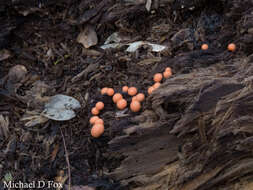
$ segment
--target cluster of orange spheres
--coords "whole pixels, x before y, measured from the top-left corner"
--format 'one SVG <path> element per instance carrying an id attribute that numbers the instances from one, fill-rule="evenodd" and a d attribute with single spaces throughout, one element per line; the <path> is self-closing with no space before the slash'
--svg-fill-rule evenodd
<path id="1" fill-rule="evenodd" d="M 92 124 L 93 125 L 91 131 L 91 135 L 96 138 L 97 138 L 103 134 L 104 132 L 104 123 L 103 119 L 102 119 L 97 116 L 100 112 L 103 108 L 104 110 L 104 103 L 102 102 L 97 102 L 95 107 L 93 107 L 91 111 L 94 116 L 93 115 L 90 119 L 90 124 Z"/>
<path id="2" fill-rule="evenodd" d="M 140 111 L 141 107 L 141 106 L 140 102 L 144 101 L 145 97 L 146 96 L 142 93 L 138 93 L 138 89 L 135 87 L 133 87 L 123 86 L 122 89 L 123 92 L 129 94 L 127 95 L 132 96 L 132 100 L 130 106 L 131 111 L 136 112 Z M 127 101 L 123 98 L 122 94 L 118 93 L 115 93 L 114 95 L 114 91 L 113 89 L 104 87 L 101 91 L 101 94 L 104 95 L 112 96 L 112 99 L 113 101 L 116 105 L 118 109 L 122 110 L 126 108 L 127 106 Z"/>
<path id="3" fill-rule="evenodd" d="M 161 82 L 163 78 L 167 78 L 166 79 L 172 76 L 172 71 L 170 67 L 167 67 L 163 73 L 164 74 L 160 73 L 156 73 L 153 77 L 153 81 L 156 82 L 151 86 L 148 88 L 148 94 L 150 94 L 155 90 L 161 85 Z"/>
<path id="4" fill-rule="evenodd" d="M 104 103 L 100 101 L 96 103 L 95 107 L 91 108 L 91 112 L 93 115 L 90 119 L 90 124 L 93 125 L 91 131 L 91 135 L 96 138 L 100 137 L 104 132 L 104 121 L 100 118 L 98 116 L 100 112 L 100 111 L 104 109 Z M 145 97 L 144 93 L 138 93 L 138 89 L 135 87 L 122 86 L 122 92 L 127 94 L 132 97 L 130 105 L 130 110 L 133 112 L 139 112 L 141 109 L 141 102 L 145 101 Z M 122 94 L 120 93 L 115 93 L 114 89 L 105 87 L 101 89 L 101 94 L 103 95 L 107 95 L 112 97 L 112 101 L 116 104 L 117 108 L 121 110 L 125 109 L 127 106 L 127 100 L 124 99 Z M 157 89 L 161 84 L 162 79 L 165 78 L 169 78 L 172 74 L 171 68 L 167 67 L 163 73 L 163 74 L 159 73 L 155 74 L 153 78 L 155 84 L 148 89 L 148 94 L 151 94 L 153 90 Z"/>
<path id="5" fill-rule="evenodd" d="M 91 113 L 94 115 L 90 118 L 90 124 L 93 125 L 91 131 L 91 135 L 96 138 L 100 137 L 104 132 L 104 121 L 100 118 L 97 116 L 103 108 L 104 110 L 104 103 L 102 102 L 97 102 L 95 106 L 91 109 Z M 131 111 L 136 112 L 140 111 L 141 107 L 141 103 L 140 102 L 144 101 L 145 97 L 146 96 L 142 93 L 138 93 L 137 87 L 133 87 L 123 86 L 122 91 L 130 96 L 132 96 L 132 102 L 131 100 L 130 107 Z M 118 109 L 122 110 L 126 108 L 127 106 L 127 102 L 123 97 L 123 95 L 119 93 L 115 93 L 113 88 L 108 88 L 106 87 L 101 89 L 101 94 L 111 96 L 113 101 L 116 105 Z"/>
<path id="6" fill-rule="evenodd" d="M 230 51 L 234 52 L 236 49 L 236 45 L 234 43 L 230 43 L 229 45 L 228 43 L 227 49 Z M 202 44 L 201 49 L 203 50 L 207 50 L 208 48 L 208 44 Z"/>
<path id="7" fill-rule="evenodd" d="M 93 115 L 90 119 L 90 124 L 92 124 L 91 135 L 96 138 L 100 137 L 104 132 L 104 121 L 100 118 L 97 116 L 103 108 L 104 110 L 104 103 L 102 102 L 97 102 L 95 107 L 92 108 L 91 112 Z M 132 96 L 132 99 L 130 104 L 130 108 L 132 112 L 137 112 L 141 110 L 141 102 L 145 100 L 145 95 L 142 93 L 138 93 L 138 89 L 135 87 L 122 86 L 122 91 L 130 96 Z M 118 109 L 122 110 L 126 108 L 127 106 L 127 102 L 120 93 L 115 93 L 113 88 L 108 88 L 106 87 L 101 90 L 101 94 L 111 96 L 113 101 L 116 105 Z M 148 88 L 148 94 L 150 94 L 160 86 L 163 78 L 168 78 L 172 76 L 172 71 L 170 67 L 167 67 L 164 71 L 163 73 L 156 73 L 153 77 L 154 84 Z M 230 43 L 227 48 L 228 50 L 233 52 L 236 50 L 236 46 L 234 43 Z M 206 44 L 202 44 L 201 48 L 202 50 L 206 50 L 208 49 L 208 45 Z"/>

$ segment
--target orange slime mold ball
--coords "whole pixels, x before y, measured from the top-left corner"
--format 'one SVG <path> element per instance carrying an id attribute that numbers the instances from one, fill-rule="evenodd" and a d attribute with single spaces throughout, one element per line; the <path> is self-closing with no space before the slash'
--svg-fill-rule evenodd
<path id="1" fill-rule="evenodd" d="M 93 124 L 100 118 L 98 116 L 92 116 L 89 121 L 91 123 L 89 124 Z"/>
<path id="2" fill-rule="evenodd" d="M 107 93 L 108 88 L 106 87 L 105 87 L 101 89 L 101 94 L 103 95 Z"/>
<path id="3" fill-rule="evenodd" d="M 95 107 L 99 110 L 102 110 L 104 107 L 104 103 L 102 102 L 97 102 Z"/>
<path id="4" fill-rule="evenodd" d="M 156 89 L 152 86 L 148 88 L 148 93 L 149 95 Z"/>
<path id="5" fill-rule="evenodd" d="M 153 77 L 154 82 L 161 82 L 161 81 L 163 77 L 164 76 L 160 73 L 156 73 Z"/>
<path id="6" fill-rule="evenodd" d="M 103 119 L 99 119 L 95 121 L 95 126 L 96 124 L 100 124 L 104 125 L 104 123 Z"/>
<path id="7" fill-rule="evenodd" d="M 144 101 L 145 97 L 146 96 L 142 93 L 140 93 L 136 95 L 136 100 L 140 102 Z"/>
<path id="8" fill-rule="evenodd" d="M 132 101 L 130 105 L 130 107 L 131 111 L 136 112 L 140 111 L 141 107 L 141 105 L 139 101 Z"/>
<path id="9" fill-rule="evenodd" d="M 97 138 L 101 136 L 104 132 L 104 125 L 100 124 L 96 124 L 92 127 L 91 131 L 91 135 L 95 138 Z"/>
<path id="10" fill-rule="evenodd" d="M 125 107 L 126 109 L 127 103 L 128 102 L 124 99 L 122 99 L 118 101 L 117 104 L 118 109 L 123 110 Z"/>
<path id="11" fill-rule="evenodd" d="M 206 44 L 202 44 L 201 49 L 203 50 L 207 50 L 208 49 L 208 45 Z"/>
<path id="12" fill-rule="evenodd" d="M 236 49 L 236 45 L 234 43 L 230 43 L 228 46 L 228 50 L 234 52 Z"/>
<path id="13" fill-rule="evenodd" d="M 115 93 L 117 94 L 114 94 L 113 98 L 113 102 L 116 103 L 121 99 L 123 99 L 123 96 L 119 93 Z"/>
<path id="14" fill-rule="evenodd" d="M 107 93 L 108 96 L 113 96 L 114 94 L 114 89 L 112 88 L 108 88 Z"/>
<path id="15" fill-rule="evenodd" d="M 128 91 L 128 86 L 123 86 L 122 89 L 123 92 L 127 93 Z"/>
<path id="16" fill-rule="evenodd" d="M 94 115 L 98 115 L 99 114 L 99 110 L 95 107 L 93 107 L 91 111 L 92 114 Z"/>
<path id="17" fill-rule="evenodd" d="M 136 95 L 138 90 L 136 90 L 138 89 L 134 87 L 130 87 L 128 90 L 128 94 L 131 96 L 132 96 Z"/>
<path id="18" fill-rule="evenodd" d="M 161 83 L 158 82 L 154 84 L 153 87 L 156 89 L 160 87 Z"/>

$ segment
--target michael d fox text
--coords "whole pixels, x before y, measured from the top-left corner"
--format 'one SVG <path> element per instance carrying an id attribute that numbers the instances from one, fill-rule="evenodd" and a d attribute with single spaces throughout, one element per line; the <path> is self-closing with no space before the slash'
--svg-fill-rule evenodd
<path id="1" fill-rule="evenodd" d="M 36 188 L 41 189 L 41 188 L 45 189 L 50 188 L 61 188 L 64 186 L 60 183 L 59 183 L 52 181 L 35 181 L 29 182 L 15 181 L 17 182 L 11 181 L 3 181 L 4 188 L 7 189 L 29 189 Z"/>

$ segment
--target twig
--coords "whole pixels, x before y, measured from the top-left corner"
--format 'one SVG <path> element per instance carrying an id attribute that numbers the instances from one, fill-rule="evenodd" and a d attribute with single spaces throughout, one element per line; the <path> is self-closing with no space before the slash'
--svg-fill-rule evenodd
<path id="1" fill-rule="evenodd" d="M 68 190 L 71 190 L 71 176 L 70 165 L 68 153 L 66 146 L 65 139 L 61 129 L 60 127 L 61 134 L 63 139 L 63 143 L 65 152 L 65 156 L 68 168 L 68 177 L 69 175 L 68 180 Z"/>

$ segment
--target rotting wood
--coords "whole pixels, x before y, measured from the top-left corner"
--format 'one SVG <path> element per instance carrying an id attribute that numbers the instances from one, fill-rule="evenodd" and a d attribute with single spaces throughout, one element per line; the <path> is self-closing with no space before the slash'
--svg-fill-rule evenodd
<path id="1" fill-rule="evenodd" d="M 160 128 L 159 130 L 156 128 L 146 135 L 131 135 L 124 138 L 120 140 L 121 145 L 116 145 L 114 141 L 111 147 L 111 154 L 115 156 L 122 155 L 127 158 L 122 162 L 122 166 L 118 168 L 112 173 L 110 175 L 114 177 L 118 180 L 125 179 L 136 176 L 141 174 L 150 175 L 155 173 L 160 170 L 168 164 L 176 160 L 177 158 L 177 153 L 178 147 L 180 143 L 177 138 L 172 136 L 173 135 L 168 135 L 168 128 Z M 136 145 L 130 145 L 134 143 Z"/>
<path id="2" fill-rule="evenodd" d="M 111 146 L 113 151 L 113 147 L 117 146 L 117 154 L 127 157 L 121 161 L 121 165 L 114 170 L 110 175 L 125 184 L 132 184 L 138 190 L 138 186 L 145 190 L 152 189 L 192 190 L 203 189 L 218 189 L 217 186 L 222 189 L 222 183 L 232 183 L 237 184 L 237 180 L 246 175 L 250 175 L 251 171 L 251 160 L 245 158 L 249 158 L 252 151 L 249 145 L 253 142 L 249 137 L 247 140 L 240 135 L 244 133 L 252 134 L 249 125 L 247 118 L 251 115 L 252 93 L 252 89 L 248 80 L 233 79 L 224 77 L 215 79 L 215 74 L 225 70 L 218 71 L 215 66 L 206 69 L 199 69 L 192 73 L 184 75 L 175 76 L 167 81 L 156 91 L 149 98 L 152 103 L 153 112 L 149 112 L 161 119 L 152 120 L 151 128 L 146 128 L 142 126 L 146 121 L 144 116 L 138 116 L 139 120 L 133 120 L 140 124 L 125 130 L 125 132 L 130 132 L 125 138 L 121 138 L 117 141 L 112 141 Z M 157 183 L 148 180 L 162 172 L 166 169 L 156 170 L 156 168 L 163 168 L 168 166 L 168 156 L 172 159 L 169 163 L 173 166 L 176 160 L 179 160 L 178 170 L 173 172 L 167 176 L 163 176 L 163 180 L 167 180 L 171 174 L 177 177 L 173 180 L 168 182 L 163 187 L 161 180 Z M 166 153 L 158 153 L 159 146 L 170 138 L 175 139 L 168 133 L 172 133 L 178 136 L 177 146 L 182 147 L 180 154 L 180 149 L 175 149 L 171 147 L 166 148 Z M 205 126 L 202 137 L 198 132 L 200 124 Z M 157 130 L 161 131 L 165 129 L 166 133 L 153 132 Z M 147 150 L 153 151 L 151 155 L 147 154 Z M 169 119 L 173 114 L 176 120 Z M 173 105 L 174 109 L 169 109 L 169 105 Z M 239 63 L 234 66 L 240 68 Z M 140 140 L 130 140 L 136 138 Z M 172 152 L 175 156 L 170 156 Z M 173 145 L 174 142 L 168 141 Z M 244 112 L 242 106 L 246 109 Z"/>

